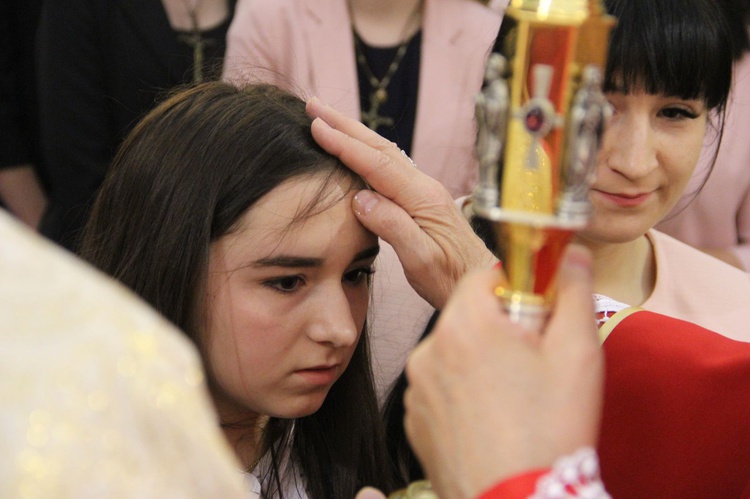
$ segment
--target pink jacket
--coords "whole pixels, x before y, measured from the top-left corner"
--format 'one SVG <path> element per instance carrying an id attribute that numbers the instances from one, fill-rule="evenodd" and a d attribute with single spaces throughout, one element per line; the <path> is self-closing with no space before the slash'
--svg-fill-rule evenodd
<path id="1" fill-rule="evenodd" d="M 723 137 L 714 168 L 701 192 L 683 211 L 678 212 L 694 194 L 709 171 L 715 147 L 710 134 L 698 165 L 682 200 L 673 211 L 676 215 L 669 215 L 656 228 L 698 248 L 730 248 L 743 264 L 746 270 L 750 270 L 750 134 L 750 53 L 735 65 L 734 79 Z"/>
<path id="2" fill-rule="evenodd" d="M 648 234 L 654 249 L 656 264 L 656 285 L 651 295 L 640 307 L 647 310 L 697 324 L 702 327 L 739 341 L 750 342 L 750 274 L 744 272 L 658 231 L 652 230 Z"/>
<path id="3" fill-rule="evenodd" d="M 477 166 L 475 155 L 474 95 L 480 90 L 486 61 L 500 25 L 501 15 L 472 0 L 425 0 L 423 16 L 419 90 L 412 157 L 421 170 L 441 181 L 455 197 L 468 194 L 476 182 Z M 352 32 L 346 0 L 240 0 L 228 36 L 223 78 L 231 81 L 258 80 L 270 82 L 297 92 L 304 98 L 314 95 L 356 120 L 360 117 L 358 84 Z"/>

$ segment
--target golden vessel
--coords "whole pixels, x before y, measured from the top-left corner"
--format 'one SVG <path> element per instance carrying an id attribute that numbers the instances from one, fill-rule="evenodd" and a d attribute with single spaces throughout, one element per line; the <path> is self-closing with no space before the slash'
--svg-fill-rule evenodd
<path id="1" fill-rule="evenodd" d="M 477 152 L 480 164 L 480 180 L 472 198 L 475 214 L 495 223 L 500 255 L 509 283 L 497 291 L 512 318 L 533 330 L 540 329 L 546 319 L 553 294 L 555 277 L 560 258 L 572 236 L 587 223 L 590 211 L 588 194 L 608 110 L 601 88 L 602 76 L 606 62 L 609 34 L 616 21 L 606 14 L 599 0 L 512 0 L 506 12 L 496 46 L 488 64 L 483 92 L 477 96 L 476 113 L 478 128 Z"/>

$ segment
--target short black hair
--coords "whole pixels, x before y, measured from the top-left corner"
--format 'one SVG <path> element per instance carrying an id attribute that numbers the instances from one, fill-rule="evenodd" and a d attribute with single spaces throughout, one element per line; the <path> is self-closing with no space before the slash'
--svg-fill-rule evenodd
<path id="1" fill-rule="evenodd" d="M 721 112 L 725 108 L 731 84 L 733 53 L 733 43 L 727 16 L 716 0 L 604 0 L 607 12 L 617 18 L 617 24 L 612 33 L 604 85 L 605 91 L 623 91 L 627 93 L 639 88 L 651 94 L 663 94 L 688 99 L 703 100 L 708 108 Z"/>

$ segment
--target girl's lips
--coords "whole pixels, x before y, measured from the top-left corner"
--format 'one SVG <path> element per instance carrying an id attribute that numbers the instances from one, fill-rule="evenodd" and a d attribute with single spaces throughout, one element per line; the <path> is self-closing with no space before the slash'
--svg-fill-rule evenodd
<path id="1" fill-rule="evenodd" d="M 650 198 L 651 194 L 650 192 L 633 195 L 611 193 L 599 190 L 593 190 L 593 192 L 604 198 L 604 199 L 621 207 L 635 207 L 641 205 Z"/>
<path id="2" fill-rule="evenodd" d="M 329 367 L 318 367 L 299 370 L 295 372 L 303 377 L 308 382 L 314 385 L 325 385 L 332 384 L 337 379 L 339 370 L 337 365 Z"/>

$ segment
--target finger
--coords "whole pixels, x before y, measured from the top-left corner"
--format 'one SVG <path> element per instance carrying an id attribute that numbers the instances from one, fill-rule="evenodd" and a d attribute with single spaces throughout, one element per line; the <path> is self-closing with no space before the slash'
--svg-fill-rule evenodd
<path id="1" fill-rule="evenodd" d="M 572 342 L 577 342 L 581 341 L 598 343 L 594 323 L 593 296 L 593 282 L 591 266 L 591 255 L 589 251 L 579 245 L 571 245 L 562 260 L 558 274 L 557 291 L 557 299 L 554 305 L 551 317 L 545 338 L 545 343 L 555 346 L 549 348 L 564 347 Z"/>
<path id="2" fill-rule="evenodd" d="M 515 337 L 522 328 L 510 321 L 495 293 L 496 288 L 503 282 L 503 275 L 496 270 L 474 270 L 465 275 L 458 283 L 442 312 L 435 326 L 432 336 L 437 338 L 444 334 L 449 337 L 447 341 L 457 348 L 462 347 L 462 339 L 466 339 L 468 345 L 474 345 L 482 333 L 490 333 L 494 340 L 504 341 L 508 338 Z"/>
<path id="3" fill-rule="evenodd" d="M 402 191 L 414 181 L 414 174 L 421 174 L 414 168 L 410 166 L 408 159 L 399 153 L 395 158 L 391 155 L 372 147 L 361 141 L 333 128 L 319 117 L 312 122 L 312 134 L 317 143 L 330 154 L 340 159 L 345 165 L 364 178 L 369 185 L 385 196 L 391 199 L 397 199 L 403 196 Z"/>
<path id="4" fill-rule="evenodd" d="M 419 394 L 415 392 L 411 381 L 405 390 L 403 398 L 404 410 L 403 428 L 408 441 L 419 460 L 423 462 L 423 450 L 422 445 L 425 443 L 421 437 L 420 431 L 425 430 L 425 426 L 420 419 L 425 409 L 424 405 L 420 404 L 419 398 Z"/>
<path id="5" fill-rule="evenodd" d="M 476 270 L 469 273 L 460 280 L 456 288 L 455 295 L 449 300 L 449 304 L 456 303 L 452 306 L 462 307 L 463 302 L 474 302 L 475 300 L 499 314 L 503 314 L 502 308 L 500 302 L 496 296 L 495 291 L 497 287 L 503 284 L 504 280 L 504 274 L 498 269 L 492 269 L 490 270 Z"/>
<path id="6" fill-rule="evenodd" d="M 401 206 L 371 190 L 362 190 L 353 197 L 352 206 L 359 221 L 369 230 L 393 246 L 404 266 L 408 268 L 408 261 L 418 256 L 423 245 L 429 244 L 428 238 L 418 224 Z"/>
<path id="7" fill-rule="evenodd" d="M 392 143 L 357 120 L 348 117 L 331 107 L 326 105 L 316 97 L 313 97 L 306 102 L 306 108 L 308 115 L 314 118 L 320 118 L 332 127 L 376 149 L 382 150 L 387 149 L 392 146 Z"/>
<path id="8" fill-rule="evenodd" d="M 604 380 L 604 356 L 599 344 L 595 323 L 592 294 L 593 290 L 590 252 L 579 246 L 571 245 L 562 260 L 558 278 L 558 297 L 542 340 L 548 364 L 559 383 L 556 389 L 562 400 L 576 400 L 577 428 L 571 428 L 567 434 L 569 439 L 562 451 L 569 452 L 583 444 L 594 445 L 597 437 L 603 400 Z"/>
<path id="9" fill-rule="evenodd" d="M 369 184 L 389 197 L 391 196 L 381 189 L 387 189 L 389 184 L 382 185 L 379 181 L 380 173 L 390 178 L 389 182 L 411 182 L 413 178 L 424 175 L 416 169 L 410 159 L 403 154 L 396 144 L 392 143 L 361 123 L 345 116 L 332 108 L 324 105 L 317 98 L 311 98 L 307 104 L 308 113 L 316 118 L 313 122 L 313 135 L 320 145 L 330 153 L 338 157 L 352 169 L 367 179 Z M 340 146 L 333 150 L 328 149 L 316 136 L 316 129 L 320 126 L 314 123 L 318 120 L 322 121 L 331 128 L 373 150 L 384 157 L 372 156 L 366 161 L 347 161 L 340 155 L 344 153 Z M 352 147 L 349 142 L 344 142 L 348 147 Z"/>

